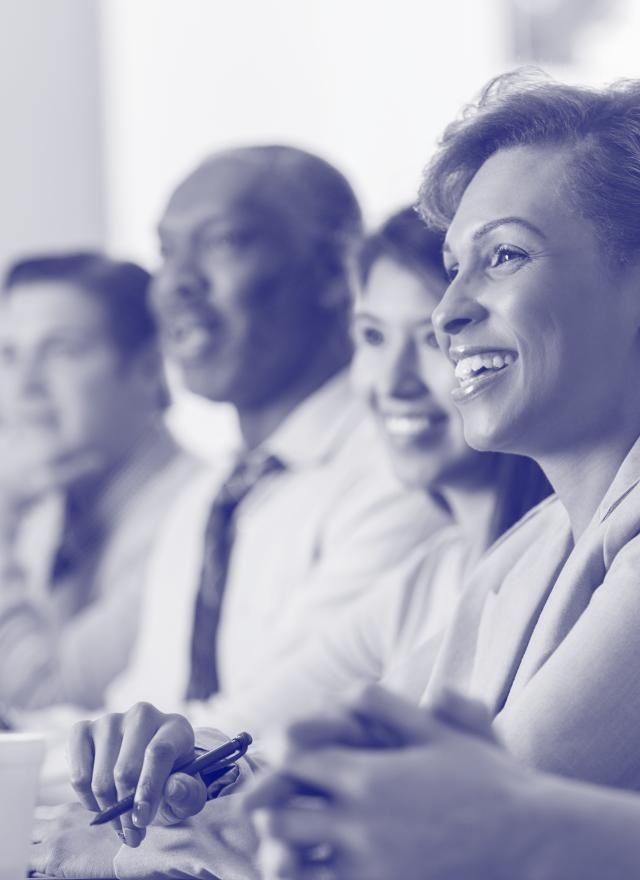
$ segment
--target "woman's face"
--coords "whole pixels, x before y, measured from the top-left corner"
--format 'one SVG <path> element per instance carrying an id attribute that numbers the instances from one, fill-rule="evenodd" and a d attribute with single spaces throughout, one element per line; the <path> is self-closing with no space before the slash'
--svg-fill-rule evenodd
<path id="1" fill-rule="evenodd" d="M 640 395 L 638 391 L 640 300 L 636 268 L 617 269 L 604 257 L 591 221 L 578 216 L 569 206 L 564 184 L 568 154 L 560 150 L 519 147 L 497 152 L 485 162 L 466 189 L 447 235 L 444 260 L 452 283 L 433 315 L 440 345 L 454 363 L 458 386 L 452 394 L 463 416 L 466 439 L 475 448 L 527 454 L 533 456 L 593 448 L 640 414 Z"/>
<path id="2" fill-rule="evenodd" d="M 374 264 L 364 289 L 357 298 L 354 313 L 354 335 L 356 347 L 352 370 L 355 385 L 365 396 L 382 431 L 396 471 L 403 482 L 412 487 L 436 488 L 446 482 L 472 479 L 486 457 L 472 451 L 464 440 L 461 420 L 451 396 L 455 383 L 452 366 L 439 350 L 431 322 L 431 313 L 442 295 L 445 284 L 437 274 L 417 273 L 386 257 L 381 257 Z"/>

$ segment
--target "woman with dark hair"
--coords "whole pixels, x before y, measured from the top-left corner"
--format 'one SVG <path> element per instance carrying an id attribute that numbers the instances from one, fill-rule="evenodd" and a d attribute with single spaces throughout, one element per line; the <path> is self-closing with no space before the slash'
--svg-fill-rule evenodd
<path id="1" fill-rule="evenodd" d="M 446 130 L 438 153 L 427 168 L 419 205 L 426 222 L 447 232 L 443 251 L 450 286 L 432 316 L 441 350 L 450 358 L 458 382 L 452 394 L 462 416 L 466 438 L 474 448 L 529 455 L 542 466 L 556 493 L 520 522 L 476 567 L 441 648 L 422 701 L 435 707 L 444 687 L 481 699 L 508 749 L 524 765 L 590 782 L 636 790 L 640 787 L 640 686 L 638 677 L 640 610 L 640 267 L 640 81 L 621 82 L 599 91 L 509 74 L 489 84 L 479 101 Z M 446 801 L 434 789 L 433 745 L 438 740 L 425 711 L 423 728 L 410 708 L 377 690 L 331 725 L 321 718 L 292 733 L 282 773 L 310 784 L 322 774 L 325 808 L 302 814 L 290 801 L 275 803 L 273 779 L 266 781 L 253 806 L 272 804 L 271 830 L 288 849 L 289 863 L 277 876 L 294 876 L 297 854 L 320 842 L 331 849 L 328 876 L 426 878 L 635 876 L 639 868 L 631 850 L 618 852 L 610 836 L 609 859 L 598 861 L 580 829 L 577 812 L 565 812 L 567 836 L 528 835 L 509 822 L 516 789 L 507 783 L 489 811 L 469 808 L 464 793 L 473 786 L 475 767 L 466 761 L 451 767 L 448 783 L 460 796 Z M 561 789 L 524 770 L 518 783 L 557 799 Z M 405 748 L 378 750 L 370 732 L 381 727 Z M 334 773 L 326 774 L 328 749 L 340 741 L 363 748 L 329 749 Z M 488 826 L 498 814 L 505 832 L 498 842 Z M 449 828 L 462 821 L 452 847 Z M 574 843 L 583 858 L 570 859 Z M 312 876 L 303 865 L 295 877 Z"/>
<path id="2" fill-rule="evenodd" d="M 464 442 L 461 420 L 449 393 L 455 382 L 443 369 L 443 358 L 431 353 L 437 346 L 429 316 L 442 295 L 446 281 L 442 260 L 443 234 L 427 229 L 413 208 L 406 208 L 393 215 L 379 230 L 365 241 L 359 260 L 362 287 L 355 306 L 354 333 L 356 348 L 353 367 L 354 379 L 365 395 L 387 441 L 390 455 L 400 479 L 408 485 L 421 487 L 446 497 L 446 485 L 461 486 L 473 491 L 480 486 L 491 487 L 490 519 L 486 524 L 477 523 L 469 535 L 485 549 L 550 492 L 550 486 L 537 465 L 527 458 L 496 453 L 479 455 Z M 437 401 L 441 417 L 425 431 L 419 418 L 420 401 Z M 442 460 L 444 454 L 460 460 L 460 465 L 453 468 Z M 388 414 L 401 413 L 400 419 L 385 418 L 385 399 L 389 407 Z M 466 505 L 463 501 L 459 508 L 463 516 Z M 417 406 L 418 419 L 410 417 Z M 454 519 L 460 519 L 454 509 Z"/>

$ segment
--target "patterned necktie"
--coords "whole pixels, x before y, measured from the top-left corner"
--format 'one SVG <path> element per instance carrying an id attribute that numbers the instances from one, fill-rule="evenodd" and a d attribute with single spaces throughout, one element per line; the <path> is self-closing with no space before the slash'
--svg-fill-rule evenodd
<path id="1" fill-rule="evenodd" d="M 199 589 L 196 602 L 191 645 L 191 670 L 186 696 L 187 700 L 203 700 L 217 692 L 219 685 L 216 664 L 216 641 L 222 601 L 230 560 L 234 535 L 233 522 L 235 510 L 246 496 L 263 477 L 284 469 L 282 463 L 272 455 L 258 460 L 248 457 L 240 461 L 220 490 L 212 505 L 205 533 L 203 561 Z"/>
<path id="2" fill-rule="evenodd" d="M 52 589 L 56 589 L 66 580 L 78 572 L 83 564 L 94 556 L 102 537 L 98 524 L 92 518 L 90 509 L 83 509 L 71 495 L 66 500 L 65 504 L 63 528 L 57 550 L 50 571 L 50 581 Z"/>

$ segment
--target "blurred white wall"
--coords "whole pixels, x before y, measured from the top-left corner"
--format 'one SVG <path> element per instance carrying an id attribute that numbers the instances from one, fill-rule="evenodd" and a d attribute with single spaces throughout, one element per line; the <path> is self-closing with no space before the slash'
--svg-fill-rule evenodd
<path id="1" fill-rule="evenodd" d="M 232 144 L 258 142 L 285 142 L 307 147 L 336 163 L 351 179 L 372 222 L 415 196 L 420 173 L 438 132 L 461 102 L 469 98 L 483 80 L 503 67 L 504 29 L 495 0 L 451 0 L 447 3 L 422 0 L 160 0 L 103 0 L 101 8 L 105 81 L 106 164 L 109 196 L 108 246 L 153 265 L 156 258 L 155 227 L 165 201 L 175 183 L 207 153 Z M 182 393 L 171 413 L 171 426 L 184 443 L 202 454 L 213 455 L 235 439 L 235 419 L 229 410 Z"/>
<path id="2" fill-rule="evenodd" d="M 504 67 L 504 35 L 499 3 L 488 0 L 272 0 L 102 0 L 105 80 L 110 245 L 150 260 L 155 256 L 154 227 L 165 199 L 175 182 L 208 152 L 230 144 L 261 141 L 287 141 L 318 151 L 340 166 L 352 180 L 372 221 L 414 197 L 421 169 L 439 131 L 462 101 L 468 99 L 488 75 Z"/>
<path id="3" fill-rule="evenodd" d="M 7 261 L 19 254 L 50 249 L 100 246 L 105 238 L 102 137 L 101 75 L 96 4 L 90 0 L 58 0 L 54 3 L 40 0 L 0 0 L 0 119 L 2 146 L 0 169 L 0 273 L 5 270 Z"/>
<path id="4" fill-rule="evenodd" d="M 370 224 L 414 197 L 422 168 L 442 127 L 488 77 L 518 63 L 510 48 L 510 7 L 551 14 L 570 2 L 578 15 L 587 8 L 577 0 L 128 0 L 0 0 L 0 114 L 4 160 L 0 165 L 0 272 L 8 258 L 31 250 L 100 245 L 153 267 L 156 257 L 154 227 L 172 186 L 206 153 L 232 144 L 263 141 L 292 142 L 324 154 L 348 174 L 361 198 Z M 579 31 L 573 66 L 551 71 L 566 79 L 598 82 L 622 75 L 640 76 L 637 46 L 640 23 L 639 0 L 588 0 L 602 12 Z M 184 395 L 172 418 L 175 427 L 191 444 L 212 454 L 234 435 L 233 418 L 226 408 L 210 408 Z"/>

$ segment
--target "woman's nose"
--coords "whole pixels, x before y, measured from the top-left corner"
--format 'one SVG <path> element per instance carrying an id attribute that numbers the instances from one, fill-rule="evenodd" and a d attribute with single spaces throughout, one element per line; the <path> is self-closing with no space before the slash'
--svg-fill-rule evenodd
<path id="1" fill-rule="evenodd" d="M 424 395 L 429 390 L 421 377 L 419 359 L 413 343 L 407 343 L 391 354 L 385 371 L 384 382 L 387 394 L 394 397 L 408 399 Z"/>
<path id="2" fill-rule="evenodd" d="M 438 333 L 453 336 L 459 334 L 462 330 L 483 320 L 487 317 L 488 312 L 475 296 L 471 295 L 466 287 L 454 281 L 447 290 L 432 315 L 432 321 Z"/>

